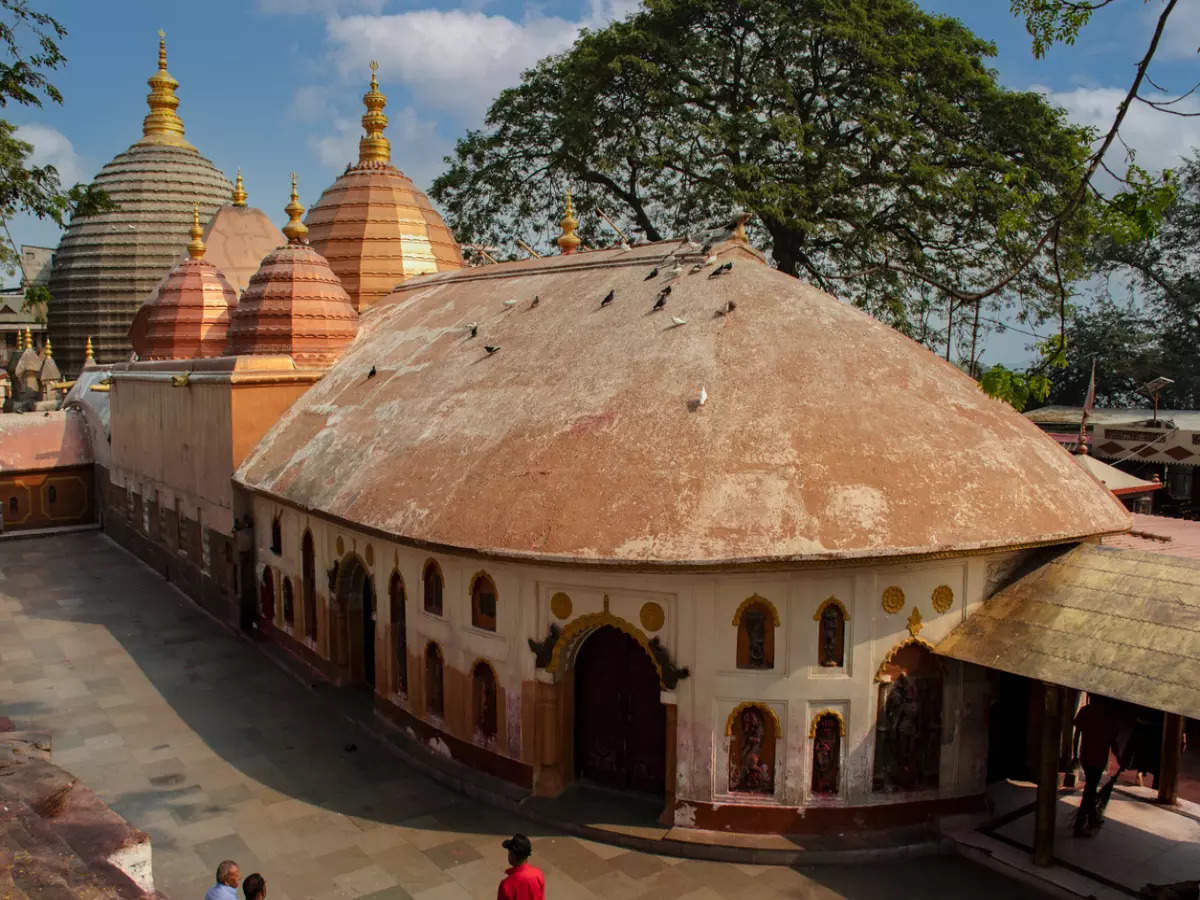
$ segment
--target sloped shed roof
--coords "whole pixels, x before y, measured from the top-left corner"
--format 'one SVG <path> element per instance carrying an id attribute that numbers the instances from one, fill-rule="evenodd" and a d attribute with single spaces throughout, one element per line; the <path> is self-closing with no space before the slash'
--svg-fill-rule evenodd
<path id="1" fill-rule="evenodd" d="M 268 433 L 234 476 L 245 487 L 404 540 L 501 556 L 623 565 L 717 565 L 922 555 L 1053 542 L 1127 530 L 1130 518 L 1119 502 L 1031 422 L 980 391 L 975 382 L 919 345 L 849 305 L 763 264 L 750 250 L 730 243 L 721 252 L 734 270 L 712 279 L 713 266 L 691 273 L 697 254 L 686 255 L 679 278 L 664 257 L 680 245 L 668 241 L 627 251 L 605 250 L 412 278 L 362 316 L 358 337 L 332 369 Z M 657 294 L 671 286 L 663 311 L 651 311 Z M 463 325 L 475 321 L 480 331 L 473 339 Z"/>
<path id="2" fill-rule="evenodd" d="M 958 626 L 936 648 L 937 654 L 1190 717 L 1200 717 L 1200 560 L 1082 544 L 1032 572 L 998 593 Z"/>
<path id="3" fill-rule="evenodd" d="M 0 472 L 39 471 L 63 467 L 90 464 L 92 460 L 84 421 L 80 412 L 62 410 L 42 413 L 14 414 L 0 415 Z"/>

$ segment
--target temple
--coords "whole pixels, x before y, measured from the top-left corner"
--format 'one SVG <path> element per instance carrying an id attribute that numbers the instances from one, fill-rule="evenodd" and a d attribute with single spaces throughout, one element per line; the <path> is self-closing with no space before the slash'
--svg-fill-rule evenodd
<path id="1" fill-rule="evenodd" d="M 51 351 L 23 350 L 16 378 L 70 389 L 63 411 L 29 429 L 29 442 L 63 442 L 62 468 L 79 484 L 70 507 L 155 568 L 220 621 L 274 645 L 278 656 L 309 678 L 359 689 L 395 732 L 525 796 L 556 797 L 584 782 L 647 797 L 664 826 L 722 831 L 812 834 L 917 822 L 981 807 L 988 775 L 991 668 L 1078 689 L 1078 674 L 1030 664 L 1015 638 L 990 658 L 964 631 L 994 618 L 994 600 L 1057 557 L 1113 552 L 1088 546 L 1130 529 L 1130 515 L 1111 490 L 1039 428 L 915 342 L 814 287 L 771 268 L 739 228 L 709 251 L 686 239 L 594 249 L 582 247 L 569 193 L 556 254 L 471 268 L 428 199 L 392 164 L 376 68 L 372 63 L 360 155 L 305 214 L 294 174 L 281 233 L 186 142 L 162 48 L 143 139 L 103 169 L 96 182 L 122 201 L 121 210 L 71 225 L 55 263 L 52 333 L 77 356 L 70 383 L 45 374 Z M 50 476 L 32 468 L 1 482 L 5 504 L 40 490 Z M 32 464 L 38 453 L 8 452 L 7 466 Z M 1004 738 L 1024 755 L 1025 731 Z M 89 334 L 97 357 L 83 364 Z"/>

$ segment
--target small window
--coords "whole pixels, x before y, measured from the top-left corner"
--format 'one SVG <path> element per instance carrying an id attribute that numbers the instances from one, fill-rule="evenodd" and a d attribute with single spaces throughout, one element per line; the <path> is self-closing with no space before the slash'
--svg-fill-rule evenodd
<path id="1" fill-rule="evenodd" d="M 479 573 L 473 580 L 471 592 L 472 612 L 472 623 L 475 627 L 496 632 L 497 599 L 497 592 L 494 583 L 490 577 L 483 573 Z"/>
<path id="2" fill-rule="evenodd" d="M 494 741 L 497 735 L 497 683 L 495 674 L 492 668 L 487 662 L 481 660 L 473 667 L 472 676 L 475 734 L 476 740 L 486 744 Z"/>
<path id="3" fill-rule="evenodd" d="M 56 503 L 57 497 L 56 486 L 50 485 L 48 489 L 48 497 L 49 503 L 53 504 Z"/>
<path id="4" fill-rule="evenodd" d="M 1180 500 L 1192 500 L 1192 489 L 1193 473 L 1190 466 L 1178 466 L 1172 465 L 1167 468 L 1167 474 L 1166 478 L 1167 492 L 1171 499 Z"/>
<path id="5" fill-rule="evenodd" d="M 269 568 L 263 568 L 260 598 L 261 614 L 262 618 L 268 621 L 274 621 L 275 612 L 274 607 L 274 584 L 272 574 Z"/>
<path id="6" fill-rule="evenodd" d="M 780 623 L 773 606 L 763 598 L 754 595 L 742 603 L 735 616 L 734 623 L 738 629 L 737 642 L 737 668 L 742 669 L 770 669 L 774 667 L 774 630 Z"/>
<path id="7" fill-rule="evenodd" d="M 271 551 L 277 555 L 281 555 L 282 551 L 282 544 L 281 525 L 279 517 L 275 517 L 272 522 L 271 529 Z"/>
<path id="8" fill-rule="evenodd" d="M 444 713 L 443 659 L 441 650 L 436 643 L 431 642 L 427 646 L 425 654 L 425 677 L 426 711 L 430 716 L 442 717 Z"/>
<path id="9" fill-rule="evenodd" d="M 289 626 L 294 626 L 294 599 L 291 578 L 285 577 L 283 581 L 283 614 L 285 623 Z"/>
<path id="10" fill-rule="evenodd" d="M 389 592 L 393 653 L 393 691 L 400 694 L 407 694 L 408 688 L 407 669 L 406 622 L 406 600 L 403 579 L 398 571 L 394 571 L 389 582 Z"/>
<path id="11" fill-rule="evenodd" d="M 314 545 L 311 531 L 306 530 L 302 540 L 302 592 L 304 607 L 304 636 L 316 640 L 317 623 L 315 568 L 315 558 Z"/>
<path id="12" fill-rule="evenodd" d="M 443 615 L 443 596 L 444 582 L 440 568 L 435 561 L 431 560 L 425 566 L 423 577 L 424 587 L 424 610 L 438 616 Z"/>
<path id="13" fill-rule="evenodd" d="M 734 712 L 730 725 L 729 790 L 733 792 L 770 795 L 774 793 L 774 772 L 776 735 L 775 716 L 759 705 L 747 705 Z"/>
<path id="14" fill-rule="evenodd" d="M 828 668 L 844 667 L 845 633 L 846 614 L 839 601 L 832 597 L 823 604 L 818 613 L 818 662 L 820 666 Z"/>
<path id="15" fill-rule="evenodd" d="M 813 739 L 813 753 L 811 785 L 812 794 L 818 796 L 836 796 L 839 792 L 840 761 L 843 726 L 841 718 L 833 713 L 825 713 L 819 715 L 812 725 L 809 736 Z"/>

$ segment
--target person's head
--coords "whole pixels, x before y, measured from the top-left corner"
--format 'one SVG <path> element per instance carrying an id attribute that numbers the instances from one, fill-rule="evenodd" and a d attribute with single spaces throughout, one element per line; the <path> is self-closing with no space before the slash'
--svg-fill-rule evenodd
<path id="1" fill-rule="evenodd" d="M 525 862 L 532 853 L 532 846 L 528 837 L 520 833 L 515 833 L 511 838 L 502 842 L 502 847 L 508 851 L 509 864 L 515 866 Z"/>
<path id="2" fill-rule="evenodd" d="M 266 882 L 262 875 L 256 872 L 246 877 L 242 883 L 243 890 L 246 900 L 265 900 L 266 894 Z"/>
<path id="3" fill-rule="evenodd" d="M 237 863 L 231 860 L 224 860 L 218 866 L 216 874 L 217 883 L 227 885 L 236 889 L 240 881 L 240 871 Z"/>

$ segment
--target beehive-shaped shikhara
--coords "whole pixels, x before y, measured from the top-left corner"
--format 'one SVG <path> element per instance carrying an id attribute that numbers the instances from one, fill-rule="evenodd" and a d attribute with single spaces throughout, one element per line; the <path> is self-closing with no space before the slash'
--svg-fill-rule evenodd
<path id="1" fill-rule="evenodd" d="M 290 355 L 299 367 L 318 368 L 331 365 L 354 338 L 357 331 L 358 316 L 352 301 L 326 260 L 305 239 L 307 229 L 299 219 L 304 209 L 299 203 L 293 174 L 291 200 L 286 209 L 291 221 L 282 229 L 289 242 L 265 257 L 235 309 L 230 330 L 230 352 L 235 355 Z"/>
<path id="2" fill-rule="evenodd" d="M 188 245 L 188 257 L 173 268 L 138 312 L 130 329 L 130 341 L 141 359 L 185 359 L 222 356 L 226 351 L 231 314 L 237 302 L 236 292 L 223 273 L 204 257 L 205 251 L 197 206 L 193 209 L 192 241 Z"/>
<path id="3" fill-rule="evenodd" d="M 84 364 L 85 343 L 90 334 L 99 363 L 127 360 L 131 349 L 128 333 L 138 308 L 178 259 L 179 248 L 187 242 L 196 203 L 203 223 L 226 201 L 232 189 L 230 182 L 184 138 L 184 126 L 178 115 L 177 81 L 167 72 L 165 43 L 160 35 L 158 68 L 149 81 L 150 91 L 143 138 L 102 168 L 93 183 L 119 205 L 115 210 L 72 220 L 55 253 L 49 286 L 54 302 L 49 306 L 48 325 L 66 373 L 76 374 Z"/>
<path id="4" fill-rule="evenodd" d="M 363 99 L 367 109 L 361 120 L 366 134 L 360 141 L 360 158 L 323 193 L 306 218 L 311 245 L 326 258 L 359 311 L 390 293 L 396 284 L 414 275 L 462 268 L 464 264 L 457 242 L 425 194 L 418 190 L 413 181 L 390 163 L 390 142 L 382 135 L 388 121 L 383 111 L 387 98 L 378 90 L 377 66 L 373 61 L 370 88 Z"/>

